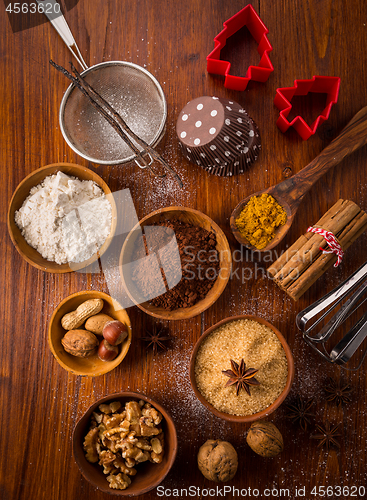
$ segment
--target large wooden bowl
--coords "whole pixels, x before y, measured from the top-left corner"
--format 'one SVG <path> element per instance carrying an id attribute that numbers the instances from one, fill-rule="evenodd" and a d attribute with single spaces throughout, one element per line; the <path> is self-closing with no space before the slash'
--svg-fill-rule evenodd
<path id="1" fill-rule="evenodd" d="M 91 483 L 93 487 L 98 488 L 101 492 L 122 496 L 134 496 L 141 495 L 155 488 L 162 482 L 169 472 L 175 460 L 177 452 L 177 436 L 175 426 L 171 417 L 163 407 L 158 403 L 145 395 L 133 392 L 121 392 L 101 398 L 97 401 L 88 409 L 77 423 L 72 436 L 73 452 L 75 460 L 84 478 Z M 141 463 L 136 466 L 137 474 L 131 477 L 132 481 L 127 490 L 115 490 L 110 488 L 103 470 L 102 466 L 88 462 L 85 457 L 83 446 L 84 438 L 89 429 L 90 418 L 92 414 L 98 407 L 102 403 L 110 403 L 114 401 L 119 401 L 123 404 L 133 400 L 138 401 L 142 400 L 148 402 L 160 412 L 163 417 L 162 426 L 164 434 L 164 454 L 163 461 L 159 464 L 148 462 Z"/>
<path id="2" fill-rule="evenodd" d="M 130 319 L 126 311 L 113 299 L 108 294 L 98 291 L 80 291 L 65 298 L 57 307 L 53 313 L 50 320 L 48 330 L 48 343 L 52 353 L 59 364 L 66 370 L 76 375 L 93 376 L 99 376 L 111 371 L 119 365 L 125 357 L 129 349 L 132 338 L 132 332 Z M 128 328 L 128 337 L 119 347 L 120 351 L 117 357 L 111 361 L 104 361 L 100 360 L 97 354 L 84 358 L 74 356 L 66 352 L 61 344 L 61 340 L 67 331 L 61 325 L 61 320 L 64 315 L 73 311 L 83 302 L 87 300 L 99 298 L 104 301 L 104 306 L 101 312 L 106 314 L 119 321 L 126 324 Z M 103 337 L 97 336 L 99 340 Z"/>
<path id="3" fill-rule="evenodd" d="M 88 168 L 76 164 L 66 163 L 55 163 L 43 167 L 36 170 L 27 176 L 17 187 L 12 197 L 8 211 L 8 230 L 13 243 L 21 256 L 30 264 L 34 267 L 43 271 L 54 273 L 65 273 L 79 270 L 85 268 L 99 258 L 107 249 L 114 235 L 116 226 L 116 209 L 112 194 L 108 186 L 101 177 Z M 91 180 L 101 187 L 112 206 L 112 224 L 109 236 L 98 252 L 85 262 L 81 263 L 62 264 L 61 265 L 43 258 L 39 252 L 28 244 L 22 235 L 20 230 L 15 222 L 15 212 L 20 209 L 23 203 L 28 196 L 31 189 L 42 182 L 45 178 L 58 172 L 59 171 L 82 180 Z"/>
<path id="4" fill-rule="evenodd" d="M 277 409 L 282 403 L 290 392 L 294 377 L 294 362 L 292 353 L 289 346 L 280 331 L 267 321 L 265 319 L 251 315 L 238 315 L 240 316 L 230 317 L 223 320 L 206 330 L 196 343 L 193 350 L 190 361 L 190 381 L 195 394 L 201 403 L 212 413 L 217 417 L 231 422 L 248 423 L 256 421 L 266 417 Z M 288 372 L 286 384 L 283 390 L 276 400 L 268 407 L 262 411 L 251 415 L 241 416 L 234 415 L 224 412 L 218 410 L 206 400 L 199 390 L 196 382 L 195 371 L 196 355 L 203 341 L 215 330 L 226 323 L 242 319 L 249 319 L 265 325 L 271 329 L 278 338 L 284 349 L 288 365 Z"/>
<path id="5" fill-rule="evenodd" d="M 125 241 L 121 251 L 119 265 L 121 279 L 129 297 L 141 310 L 154 317 L 167 320 L 178 320 L 191 318 L 200 314 L 212 305 L 219 297 L 227 285 L 231 271 L 231 251 L 226 237 L 218 225 L 206 215 L 194 209 L 183 207 L 172 206 L 158 210 L 144 217 L 131 231 Z M 148 226 L 154 223 L 172 219 L 175 218 L 197 227 L 201 227 L 215 233 L 217 242 L 216 248 L 219 254 L 220 260 L 220 272 L 213 286 L 205 298 L 198 302 L 193 306 L 185 308 L 181 308 L 170 311 L 155 306 L 148 302 L 141 302 L 137 299 L 139 292 L 124 265 L 135 260 L 134 253 L 135 243 L 140 234 L 140 227 Z"/>

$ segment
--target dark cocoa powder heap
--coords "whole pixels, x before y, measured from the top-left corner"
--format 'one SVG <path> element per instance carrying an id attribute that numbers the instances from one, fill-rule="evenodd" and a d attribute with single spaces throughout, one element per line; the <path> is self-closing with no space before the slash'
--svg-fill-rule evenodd
<path id="1" fill-rule="evenodd" d="M 148 244 L 145 249 L 145 255 L 155 253 L 160 249 L 160 256 L 167 249 L 161 269 L 167 292 L 153 299 L 149 302 L 157 307 L 161 307 L 167 310 L 171 310 L 193 306 L 205 297 L 213 286 L 219 274 L 220 268 L 219 254 L 216 248 L 216 237 L 215 233 L 175 219 L 152 224 L 169 228 L 166 235 L 160 231 L 154 239 L 154 233 L 149 235 Z M 178 250 L 167 245 L 172 239 L 172 234 L 174 230 L 180 256 L 182 277 L 178 284 L 169 290 L 164 273 L 171 260 L 174 261 L 174 253 Z M 133 278 L 139 288 L 143 293 L 147 281 L 144 277 L 144 271 L 141 267 L 141 273 L 137 273 Z M 137 251 L 137 257 L 141 259 L 144 255 L 138 255 L 143 252 L 140 247 Z M 176 270 L 169 270 L 170 276 L 174 274 Z"/>

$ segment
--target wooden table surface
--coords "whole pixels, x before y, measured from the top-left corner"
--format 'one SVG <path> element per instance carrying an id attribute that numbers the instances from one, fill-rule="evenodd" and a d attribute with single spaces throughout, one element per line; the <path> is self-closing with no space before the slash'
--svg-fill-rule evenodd
<path id="1" fill-rule="evenodd" d="M 274 490 L 269 497 L 299 498 L 296 491 L 305 488 L 305 498 L 321 498 L 319 486 L 346 487 L 339 497 L 362 498 L 367 476 L 366 366 L 352 373 L 326 363 L 305 344 L 295 325 L 296 314 L 345 279 L 366 260 L 366 233 L 347 252 L 341 267 L 329 270 L 296 304 L 265 275 L 267 262 L 241 249 L 228 228 L 231 211 L 240 199 L 296 173 L 314 158 L 342 129 L 358 110 L 367 104 L 367 68 L 365 50 L 367 46 L 367 3 L 362 0 L 260 0 L 251 2 L 269 30 L 268 38 L 274 49 L 270 56 L 275 69 L 266 83 L 251 82 L 243 93 L 225 89 L 222 77 L 206 73 L 206 57 L 214 47 L 213 38 L 221 31 L 223 23 L 246 5 L 241 0 L 137 0 L 104 0 L 66 2 L 65 16 L 88 65 L 110 60 L 127 60 L 147 68 L 161 83 L 169 106 L 163 155 L 184 181 L 181 190 L 172 179 L 155 179 L 132 163 L 122 166 L 97 166 L 76 155 L 63 140 L 58 120 L 58 109 L 68 82 L 47 63 L 50 58 L 66 67 L 72 56 L 48 21 L 29 27 L 32 19 L 23 13 L 13 17 L 12 24 L 5 10 L 8 0 L 1 6 L 0 27 L 0 99 L 1 251 L 4 258 L 0 273 L 2 330 L 0 337 L 0 499 L 5 500 L 77 500 L 110 498 L 84 481 L 72 456 L 71 433 L 77 420 L 94 400 L 115 391 L 132 390 L 147 394 L 167 407 L 177 425 L 179 450 L 175 464 L 163 484 L 166 494 L 186 496 L 173 489 L 215 487 L 196 468 L 197 449 L 210 437 L 232 441 L 239 454 L 239 472 L 229 484 L 244 491 L 248 498 L 265 498 L 267 488 Z M 98 172 L 113 191 L 130 188 L 139 219 L 156 209 L 174 205 L 188 206 L 206 213 L 223 229 L 235 254 L 232 278 L 216 303 L 197 318 L 174 322 L 159 322 L 135 307 L 128 309 L 135 334 L 125 361 L 111 373 L 96 378 L 74 377 L 58 365 L 47 344 L 47 326 L 55 306 L 69 294 L 82 290 L 109 291 L 103 274 L 47 274 L 27 264 L 14 248 L 7 231 L 6 214 L 13 191 L 26 175 L 42 166 L 57 162 L 74 162 Z M 271 460 L 255 455 L 244 440 L 248 426 L 227 423 L 213 416 L 197 400 L 189 383 L 188 366 L 193 345 L 206 329 L 223 318 L 244 313 L 257 315 L 271 321 L 285 336 L 294 354 L 296 375 L 289 399 L 315 397 L 312 423 L 306 433 L 289 421 L 284 405 L 268 418 L 277 425 L 284 437 L 284 453 Z M 187 102 L 204 94 L 237 100 L 257 123 L 263 140 L 260 159 L 243 175 L 230 178 L 215 177 L 189 163 L 179 151 L 175 128 L 178 114 Z M 341 76 L 340 96 L 328 119 L 309 140 L 303 142 L 293 129 L 284 134 L 276 127 L 278 112 L 273 103 L 276 88 L 292 86 L 295 79 L 307 79 L 315 75 Z M 362 148 L 328 173 L 305 197 L 289 234 L 271 255 L 271 261 L 305 231 L 308 224 L 314 223 L 340 198 L 352 200 L 367 210 L 367 171 L 366 148 Z M 222 55 L 232 62 L 233 74 L 243 75 L 250 64 L 258 64 L 257 43 L 243 30 L 227 43 Z M 341 425 L 340 449 L 320 449 L 310 435 L 325 420 Z M 170 350 L 153 355 L 138 338 L 155 325 L 162 325 L 172 338 Z M 326 401 L 324 387 L 329 376 L 352 385 L 351 403 L 338 407 Z M 295 99 L 294 110 L 312 121 L 325 106 L 320 99 Z M 156 489 L 145 495 L 145 499 L 159 498 Z M 328 489 L 329 497 L 338 497 L 338 490 Z"/>

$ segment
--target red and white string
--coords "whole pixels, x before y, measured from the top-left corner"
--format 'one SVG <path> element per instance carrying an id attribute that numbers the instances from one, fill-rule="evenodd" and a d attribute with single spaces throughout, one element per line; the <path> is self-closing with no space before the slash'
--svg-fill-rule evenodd
<path id="1" fill-rule="evenodd" d="M 329 254 L 333 253 L 337 255 L 337 260 L 333 267 L 338 267 L 344 257 L 344 253 L 342 248 L 340 244 L 333 233 L 324 229 L 318 227 L 314 227 L 310 226 L 307 230 L 307 232 L 311 232 L 316 234 L 320 234 L 324 238 L 326 242 L 329 247 L 329 250 L 323 249 L 321 246 L 320 249 L 323 254 Z"/>

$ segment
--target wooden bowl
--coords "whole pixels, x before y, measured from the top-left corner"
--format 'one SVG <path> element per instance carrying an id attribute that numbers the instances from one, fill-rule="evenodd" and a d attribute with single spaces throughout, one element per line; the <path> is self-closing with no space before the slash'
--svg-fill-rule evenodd
<path id="1" fill-rule="evenodd" d="M 226 237 L 218 225 L 206 215 L 196 210 L 190 208 L 173 206 L 161 209 L 153 212 L 142 219 L 131 231 L 125 241 L 121 251 L 119 265 L 121 279 L 131 300 L 142 310 L 148 314 L 154 317 L 166 320 L 178 320 L 191 318 L 200 314 L 211 306 L 219 297 L 227 285 L 231 271 L 231 251 Z M 169 311 L 161 307 L 156 307 L 148 302 L 140 302 L 135 298 L 139 296 L 139 292 L 126 269 L 123 265 L 134 261 L 134 248 L 136 240 L 141 233 L 139 228 L 173 218 L 212 231 L 216 234 L 217 243 L 216 248 L 220 257 L 220 272 L 213 286 L 205 298 L 198 302 L 193 306 L 185 308 L 181 308 Z"/>
<path id="2" fill-rule="evenodd" d="M 75 271 L 86 267 L 99 258 L 107 249 L 113 237 L 116 227 L 116 207 L 110 190 L 108 186 L 101 177 L 89 169 L 75 164 L 67 163 L 55 163 L 43 167 L 36 170 L 27 176 L 17 187 L 12 197 L 8 211 L 8 230 L 13 243 L 21 256 L 30 264 L 40 270 L 53 273 L 65 273 Z M 112 206 L 112 224 L 109 236 L 98 252 L 85 262 L 79 263 L 67 263 L 61 265 L 43 258 L 39 252 L 28 244 L 22 235 L 20 230 L 15 222 L 15 212 L 20 209 L 23 203 L 28 196 L 31 188 L 41 183 L 45 178 L 58 172 L 59 170 L 67 175 L 76 177 L 80 180 L 91 180 L 101 187 Z"/>
<path id="3" fill-rule="evenodd" d="M 177 436 L 175 426 L 171 417 L 163 407 L 158 403 L 145 395 L 133 392 L 123 392 L 104 397 L 95 402 L 84 414 L 76 425 L 72 435 L 73 452 L 75 460 L 84 478 L 91 483 L 93 487 L 97 488 L 103 492 L 121 496 L 134 496 L 141 495 L 155 488 L 162 482 L 169 472 L 175 460 L 177 452 Z M 162 423 L 165 441 L 164 446 L 164 454 L 163 461 L 159 464 L 148 462 L 141 463 L 136 466 L 137 474 L 131 477 L 132 481 L 127 490 L 115 490 L 110 488 L 101 465 L 93 464 L 86 460 L 83 445 L 84 438 L 88 431 L 90 418 L 92 414 L 98 407 L 102 403 L 110 403 L 117 400 L 123 404 L 133 400 L 137 401 L 141 400 L 148 402 L 162 414 L 164 419 Z"/>
<path id="4" fill-rule="evenodd" d="M 212 413 L 219 418 L 233 422 L 244 423 L 248 423 L 256 421 L 266 417 L 277 409 L 285 399 L 289 393 L 294 379 L 294 362 L 292 353 L 283 335 L 272 325 L 267 321 L 261 318 L 251 315 L 240 315 L 233 317 L 227 318 L 219 322 L 205 331 L 194 346 L 190 361 L 190 381 L 195 394 L 201 403 Z M 251 415 L 242 416 L 234 415 L 224 412 L 218 410 L 206 400 L 199 390 L 197 386 L 195 374 L 195 365 L 197 352 L 202 343 L 214 330 L 227 323 L 243 319 L 247 319 L 256 321 L 270 328 L 276 334 L 284 349 L 288 365 L 288 374 L 286 384 L 283 390 L 276 400 L 268 407 L 262 411 Z"/>
<path id="5" fill-rule="evenodd" d="M 132 336 L 131 322 L 127 313 L 115 300 L 105 293 L 98 291 L 82 291 L 73 294 L 67 297 L 57 306 L 50 319 L 48 331 L 48 342 L 51 350 L 58 363 L 66 370 L 76 375 L 93 376 L 98 376 L 106 373 L 112 370 L 120 364 L 125 357 L 131 344 Z M 104 306 L 101 312 L 106 314 L 124 323 L 128 326 L 128 338 L 120 345 L 120 351 L 117 357 L 111 361 L 103 361 L 98 358 L 97 354 L 84 358 L 74 356 L 66 352 L 61 344 L 61 340 L 67 331 L 61 325 L 61 320 L 64 315 L 74 310 L 85 300 L 100 298 L 104 300 Z M 98 339 L 102 339 L 102 336 L 97 336 Z"/>

